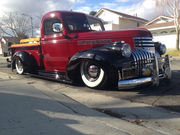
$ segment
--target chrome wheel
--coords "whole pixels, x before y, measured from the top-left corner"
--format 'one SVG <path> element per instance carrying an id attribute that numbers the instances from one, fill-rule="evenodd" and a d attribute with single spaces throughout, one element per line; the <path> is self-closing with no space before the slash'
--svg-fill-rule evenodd
<path id="1" fill-rule="evenodd" d="M 100 87 L 105 77 L 105 73 L 102 67 L 99 66 L 93 63 L 89 62 L 83 62 L 81 65 L 80 71 L 81 75 L 81 77 L 83 81 L 85 84 L 86 85 L 89 87 L 93 88 Z"/>
<path id="2" fill-rule="evenodd" d="M 24 72 L 24 67 L 22 62 L 20 58 L 16 58 L 15 63 L 16 70 L 18 74 L 23 74 Z"/>
<path id="3" fill-rule="evenodd" d="M 95 65 L 89 65 L 88 68 L 87 66 L 85 70 L 84 68 L 84 72 L 87 79 L 92 82 L 98 79 L 100 71 L 100 69 Z M 86 69 L 87 69 L 87 70 L 86 71 Z"/>

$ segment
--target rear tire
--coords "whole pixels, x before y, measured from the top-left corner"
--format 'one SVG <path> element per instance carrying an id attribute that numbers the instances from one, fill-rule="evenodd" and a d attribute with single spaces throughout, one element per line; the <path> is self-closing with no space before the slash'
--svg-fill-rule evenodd
<path id="1" fill-rule="evenodd" d="M 102 89 L 106 87 L 108 83 L 108 75 L 104 67 L 100 65 L 90 61 L 86 61 L 81 64 L 80 69 L 81 78 L 85 85 L 91 88 L 95 88 Z"/>
<path id="2" fill-rule="evenodd" d="M 15 59 L 15 64 L 16 72 L 21 75 L 24 74 L 25 68 L 24 70 L 24 66 L 21 59 L 18 57 Z"/>

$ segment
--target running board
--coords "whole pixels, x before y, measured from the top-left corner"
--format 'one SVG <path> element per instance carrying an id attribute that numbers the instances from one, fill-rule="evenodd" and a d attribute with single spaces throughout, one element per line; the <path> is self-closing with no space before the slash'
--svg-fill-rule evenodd
<path id="1" fill-rule="evenodd" d="M 37 73 L 36 74 L 30 73 L 26 73 L 24 74 L 31 75 L 33 77 L 45 79 L 55 81 L 61 82 L 65 83 L 72 84 L 72 81 L 67 79 L 66 78 L 65 74 L 58 73 L 54 73 L 42 71 L 37 71 Z"/>

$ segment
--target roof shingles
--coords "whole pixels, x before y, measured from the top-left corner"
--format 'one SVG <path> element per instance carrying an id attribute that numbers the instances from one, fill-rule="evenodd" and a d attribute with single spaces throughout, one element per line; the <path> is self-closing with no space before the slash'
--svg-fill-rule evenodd
<path id="1" fill-rule="evenodd" d="M 152 29 L 153 28 L 159 28 L 163 27 L 174 26 L 174 21 L 170 21 L 172 22 L 159 23 L 155 24 L 145 25 L 140 26 L 140 28 Z M 179 22 L 180 25 L 180 18 L 178 22 Z"/>

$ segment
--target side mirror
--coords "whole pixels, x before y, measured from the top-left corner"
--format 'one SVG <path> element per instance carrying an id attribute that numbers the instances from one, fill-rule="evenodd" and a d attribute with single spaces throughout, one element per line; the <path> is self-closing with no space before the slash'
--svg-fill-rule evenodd
<path id="1" fill-rule="evenodd" d="M 59 33 L 63 31 L 63 28 L 61 23 L 54 23 L 53 26 L 53 32 Z"/>

